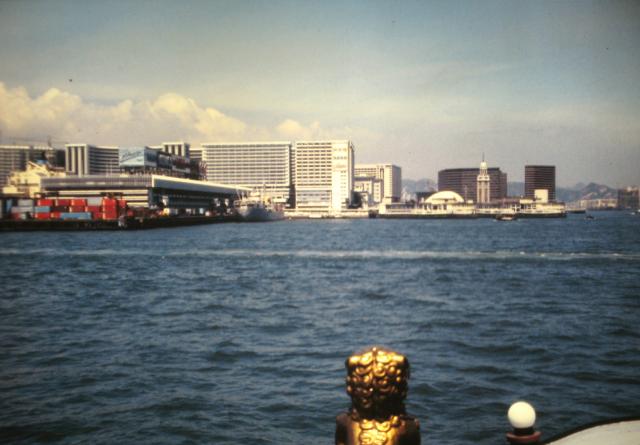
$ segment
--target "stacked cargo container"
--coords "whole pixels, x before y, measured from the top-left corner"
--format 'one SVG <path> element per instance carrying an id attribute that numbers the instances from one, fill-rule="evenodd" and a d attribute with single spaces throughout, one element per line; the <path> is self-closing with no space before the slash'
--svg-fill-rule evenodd
<path id="1" fill-rule="evenodd" d="M 125 213 L 127 208 L 126 201 L 107 197 L 95 197 L 83 199 L 77 198 L 72 199 L 52 198 L 44 198 L 36 200 L 28 199 L 18 199 L 15 205 L 11 205 L 10 210 L 11 219 L 18 220 L 36 219 L 39 220 L 113 220 L 118 219 L 118 216 Z"/>
<path id="2" fill-rule="evenodd" d="M 21 220 L 30 219 L 34 212 L 33 200 L 29 199 L 18 199 L 16 205 L 11 207 L 10 210 L 11 219 L 17 220 Z"/>

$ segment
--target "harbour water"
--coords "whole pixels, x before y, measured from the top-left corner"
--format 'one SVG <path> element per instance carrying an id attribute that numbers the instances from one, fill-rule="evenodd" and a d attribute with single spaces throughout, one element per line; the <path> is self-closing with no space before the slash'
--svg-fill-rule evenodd
<path id="1" fill-rule="evenodd" d="M 565 219 L 498 222 L 491 220 L 346 220 L 290 221 L 262 224 L 229 224 L 132 232 L 0 233 L 0 442 L 6 443 L 313 444 L 332 444 L 336 416 L 350 405 L 344 389 L 344 360 L 352 351 L 379 343 L 408 355 L 412 367 L 407 410 L 421 420 L 423 444 L 503 444 L 508 404 L 524 398 L 538 409 L 538 427 L 545 437 L 600 419 L 640 414 L 640 219 L 623 212 L 604 212 L 591 221 L 574 214 Z"/>

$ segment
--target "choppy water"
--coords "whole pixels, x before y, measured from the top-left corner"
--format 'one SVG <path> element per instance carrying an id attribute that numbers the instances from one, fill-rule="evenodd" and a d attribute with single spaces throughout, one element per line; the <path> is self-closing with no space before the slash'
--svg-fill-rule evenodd
<path id="1" fill-rule="evenodd" d="M 511 401 L 528 399 L 538 409 L 538 426 L 547 437 L 576 426 L 605 418 L 640 414 L 640 219 L 622 212 L 598 213 L 594 221 L 575 215 L 563 220 L 477 221 L 290 221 L 266 224 L 231 224 L 123 233 L 21 233 L 0 235 L 0 442 L 215 444 L 333 443 L 334 417 L 349 406 L 344 387 L 344 360 L 351 352 L 376 343 L 395 348 L 408 356 L 413 367 L 407 409 L 421 420 L 423 443 L 456 444 L 500 444 L 508 427 L 505 414 Z"/>

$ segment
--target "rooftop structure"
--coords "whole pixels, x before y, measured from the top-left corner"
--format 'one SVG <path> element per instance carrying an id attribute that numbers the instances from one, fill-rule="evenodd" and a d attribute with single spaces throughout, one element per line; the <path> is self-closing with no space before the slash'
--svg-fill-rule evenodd
<path id="1" fill-rule="evenodd" d="M 180 157 L 190 158 L 190 144 L 186 142 L 182 141 L 178 141 L 174 142 L 163 142 L 161 145 L 162 151 L 167 153 L 171 155 L 182 156 Z"/>
<path id="2" fill-rule="evenodd" d="M 190 179 L 200 179 L 204 178 L 205 174 L 203 166 L 200 161 L 173 154 L 169 154 L 165 151 L 160 150 L 147 147 L 121 147 L 119 150 L 119 170 L 123 172 L 141 174 L 157 174 Z"/>
<path id="3" fill-rule="evenodd" d="M 131 207 L 143 207 L 150 208 L 160 206 L 174 208 L 208 208 L 214 199 L 226 199 L 232 201 L 240 194 L 249 192 L 249 189 L 195 180 L 158 175 L 132 175 L 123 174 L 119 175 L 70 176 L 59 178 L 42 178 L 42 190 L 44 194 L 53 195 L 64 198 L 79 198 L 98 197 L 108 195 L 121 196 Z"/>

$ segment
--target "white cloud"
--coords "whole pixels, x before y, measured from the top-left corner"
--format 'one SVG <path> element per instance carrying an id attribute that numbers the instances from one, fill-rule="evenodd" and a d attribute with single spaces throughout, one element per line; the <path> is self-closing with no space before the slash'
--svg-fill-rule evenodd
<path id="1" fill-rule="evenodd" d="M 211 107 L 200 106 L 194 99 L 175 93 L 165 93 L 152 100 L 124 100 L 114 105 L 103 105 L 85 101 L 79 96 L 53 87 L 37 97 L 31 97 L 24 87 L 10 88 L 0 81 L 0 127 L 5 143 L 13 138 L 24 138 L 43 141 L 50 137 L 57 141 L 118 145 L 148 145 L 170 140 L 186 140 L 195 145 L 204 142 L 279 139 L 291 140 L 320 139 L 352 139 L 363 132 L 346 127 L 324 128 L 317 120 L 305 125 L 288 117 L 273 128 L 251 125 Z"/>
<path id="2" fill-rule="evenodd" d="M 38 97 L 32 98 L 24 87 L 8 88 L 0 81 L 0 128 L 6 140 L 21 138 L 44 139 L 49 135 L 56 140 L 102 144 L 133 145 L 154 144 L 164 140 L 183 139 L 196 144 L 203 141 L 251 139 L 258 135 L 264 136 L 264 129 L 251 127 L 246 123 L 214 108 L 201 106 L 193 99 L 174 93 L 166 93 L 150 101 L 124 100 L 114 105 L 101 105 L 84 101 L 81 97 L 52 87 Z"/>
<path id="3" fill-rule="evenodd" d="M 307 140 L 321 137 L 320 133 L 321 131 L 319 123 L 316 121 L 307 126 L 305 126 L 292 119 L 286 119 L 276 127 L 277 133 L 286 139 L 295 140 Z"/>

